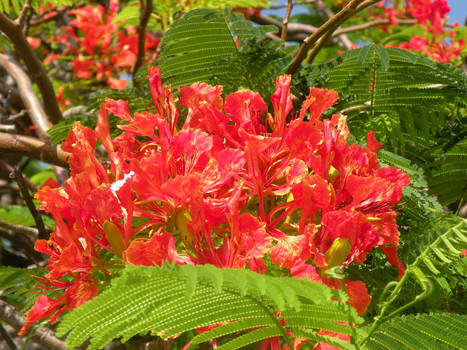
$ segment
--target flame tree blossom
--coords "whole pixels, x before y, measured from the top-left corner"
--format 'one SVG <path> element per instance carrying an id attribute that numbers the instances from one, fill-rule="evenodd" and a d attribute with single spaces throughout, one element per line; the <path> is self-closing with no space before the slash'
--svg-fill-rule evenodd
<path id="1" fill-rule="evenodd" d="M 391 25 L 397 25 L 398 23 L 396 16 L 403 19 L 415 19 L 417 22 L 425 31 L 423 36 L 414 35 L 408 42 L 401 43 L 398 47 L 404 49 L 422 52 L 427 55 L 430 59 L 444 63 L 449 62 L 459 57 L 465 45 L 463 38 L 457 41 L 453 30 L 445 30 L 450 9 L 448 4 L 448 0 L 405 0 L 404 2 L 389 0 L 385 0 L 376 5 L 384 10 L 384 14 L 380 19 L 388 19 Z M 454 23 L 454 27 L 458 27 L 458 23 Z"/>
<path id="2" fill-rule="evenodd" d="M 179 100 L 175 99 L 169 87 L 162 87 L 159 68 L 149 67 L 149 81 L 153 102 L 148 111 L 131 114 L 126 101 L 108 99 L 100 108 L 96 129 L 92 130 L 75 123 L 62 148 L 72 154 L 69 160 L 71 176 L 62 187 L 50 178 L 36 194 L 41 209 L 50 214 L 56 222 L 56 229 L 47 240 L 36 241 L 35 249 L 49 255 L 48 272 L 41 280 L 44 291 L 28 314 L 22 333 L 34 322 L 49 317 L 53 323 L 62 312 L 72 310 L 95 296 L 113 270 L 128 265 L 154 265 L 169 261 L 178 264 L 212 264 L 218 267 L 246 268 L 266 274 L 265 257 L 294 276 L 315 280 L 340 289 L 339 282 L 325 276 L 327 268 L 365 262 L 366 254 L 378 246 L 386 254 L 388 262 L 397 267 L 400 277 L 405 270 L 396 253 L 399 238 L 394 207 L 400 200 L 402 187 L 409 185 L 409 175 L 394 167 L 379 167 L 377 152 L 381 146 L 370 131 L 366 147 L 348 144 L 349 133 L 345 115 L 334 115 L 329 119 L 321 119 L 321 114 L 337 101 L 336 91 L 312 88 L 298 112 L 294 112 L 290 89 L 291 75 L 277 77 L 275 93 L 271 97 L 271 113 L 259 93 L 243 89 L 222 98 L 222 87 L 199 83 L 181 88 Z M 346 282 L 351 304 L 362 314 L 371 300 L 362 281 Z M 121 119 L 121 135 L 111 139 L 108 120 L 110 113 Z M 99 140 L 111 159 L 106 167 L 95 157 L 94 148 Z M 184 123 L 179 122 L 179 104 L 188 110 Z M 55 298 L 48 296 L 48 290 L 56 291 Z"/>

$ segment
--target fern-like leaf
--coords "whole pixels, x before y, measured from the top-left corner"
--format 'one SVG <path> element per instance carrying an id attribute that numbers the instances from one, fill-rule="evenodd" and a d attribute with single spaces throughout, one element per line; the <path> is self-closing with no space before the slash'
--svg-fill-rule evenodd
<path id="1" fill-rule="evenodd" d="M 434 134 L 442 128 L 449 113 L 436 113 L 450 104 L 465 106 L 467 94 L 467 78 L 462 71 L 448 64 L 442 64 L 397 48 L 383 48 L 372 44 L 362 48 L 349 51 L 330 62 L 315 66 L 305 67 L 303 72 L 310 86 L 320 85 L 338 91 L 341 98 L 333 111 L 343 111 L 349 115 L 349 123 L 352 131 L 359 137 L 365 136 L 369 129 L 375 130 L 379 140 L 403 148 L 408 134 L 413 140 L 419 134 L 427 137 Z"/>
<path id="2" fill-rule="evenodd" d="M 113 280 L 111 287 L 81 307 L 66 315 L 57 332 L 62 335 L 68 332 L 67 343 L 70 348 L 78 346 L 87 339 L 91 338 L 89 349 L 99 349 L 116 337 L 125 341 L 137 334 L 151 332 L 164 338 L 205 326 L 218 324 L 222 325 L 192 339 L 194 344 L 201 343 L 215 337 L 219 338 L 241 332 L 241 336 L 219 345 L 223 348 L 234 349 L 274 336 L 281 336 L 287 341 L 289 332 L 296 330 L 307 330 L 311 333 L 321 329 L 347 334 L 351 334 L 351 328 L 341 323 L 348 320 L 348 306 L 332 300 L 345 300 L 345 296 L 342 292 L 330 289 L 325 285 L 301 279 L 261 275 L 250 271 L 233 269 L 219 269 L 209 265 L 195 267 L 188 265 L 183 266 L 155 267 L 136 266 L 126 268 L 121 276 Z M 352 308 L 351 314 L 359 324 L 361 320 Z M 281 319 L 286 319 L 286 326 L 281 325 Z"/>
<path id="3" fill-rule="evenodd" d="M 433 169 L 429 179 L 430 189 L 437 197 L 441 204 L 449 205 L 458 201 L 465 202 L 467 199 L 467 138 L 459 141 L 456 145 L 447 151 L 442 153 L 436 160 L 433 165 Z"/>
<path id="4" fill-rule="evenodd" d="M 422 349 L 433 350 L 456 349 L 461 350 L 465 349 L 467 342 L 467 334 L 465 330 L 467 327 L 467 315 L 450 314 L 430 314 L 403 316 L 395 319 L 382 326 L 381 329 L 373 334 L 367 344 L 367 348 L 371 350 L 381 350 L 385 349 L 396 350 L 407 350 L 411 349 L 416 350 Z"/>
<path id="5" fill-rule="evenodd" d="M 0 0 L 0 11 L 6 12 L 8 13 L 12 10 L 17 13 L 18 13 L 25 4 L 25 0 Z M 48 0 L 46 1 L 31 1 L 31 5 L 36 12 L 39 13 L 40 8 L 39 8 L 41 4 L 49 4 L 54 5 L 58 7 L 63 6 L 69 6 L 73 5 L 73 0 Z"/>
<path id="6" fill-rule="evenodd" d="M 175 87 L 189 85 L 198 81 L 208 81 L 215 73 L 215 67 L 216 63 L 236 54 L 237 50 L 234 38 L 244 39 L 261 35 L 268 31 L 275 31 L 276 29 L 270 26 L 266 26 L 258 28 L 253 26 L 241 16 L 207 9 L 198 9 L 189 12 L 174 23 L 166 33 L 161 43 L 160 65 L 164 82 Z M 235 69 L 223 67 L 233 75 L 238 74 Z"/>

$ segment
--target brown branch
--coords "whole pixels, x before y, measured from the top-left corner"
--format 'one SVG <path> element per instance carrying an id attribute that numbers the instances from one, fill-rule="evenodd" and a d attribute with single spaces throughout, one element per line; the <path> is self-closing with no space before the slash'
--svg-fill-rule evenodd
<path id="1" fill-rule="evenodd" d="M 42 96 L 47 114 L 52 122 L 55 123 L 59 121 L 62 117 L 52 84 L 36 53 L 29 44 L 19 24 L 12 20 L 5 14 L 0 12 L 0 29 L 8 38 L 13 44 L 17 53 L 19 54 L 28 69 L 29 73 L 37 84 Z"/>
<path id="2" fill-rule="evenodd" d="M 28 17 L 28 14 L 32 8 L 31 5 L 31 1 L 33 0 L 26 0 L 25 4 L 21 10 L 21 11 L 19 15 L 15 22 L 22 28 L 24 27 L 25 22 Z"/>
<path id="3" fill-rule="evenodd" d="M 325 33 L 313 47 L 310 51 L 306 59 L 307 63 L 311 64 L 314 60 L 318 54 L 319 52 L 326 44 L 332 36 L 332 32 L 330 31 L 326 33 Z"/>
<path id="4" fill-rule="evenodd" d="M 288 35 L 293 35 L 299 33 L 314 33 L 319 29 L 315 27 L 310 25 L 295 23 L 288 23 L 287 30 L 287 40 L 290 40 Z M 268 16 L 262 14 L 256 15 L 253 14 L 250 18 L 255 23 L 263 25 L 276 25 L 282 33 L 282 28 L 283 26 L 282 22 Z"/>
<path id="5" fill-rule="evenodd" d="M 306 56 L 309 49 L 322 37 L 328 32 L 333 32 L 344 22 L 355 14 L 379 0 L 351 0 L 340 12 L 326 22 L 314 33 L 305 39 L 293 61 L 289 66 L 286 71 L 287 74 L 294 74 Z"/>
<path id="6" fill-rule="evenodd" d="M 14 167 L 6 162 L 2 160 L 0 160 L 0 171 L 4 171 L 2 172 L 6 174 L 10 174 L 14 171 Z M 37 188 L 31 181 L 28 177 L 25 177 L 25 182 L 30 191 L 34 193 L 37 192 Z"/>
<path id="7" fill-rule="evenodd" d="M 16 252 L 18 249 L 24 251 L 25 255 L 37 264 L 40 261 L 44 260 L 42 254 L 35 250 L 34 247 L 38 232 L 38 230 L 34 228 L 20 225 L 13 224 L 5 221 L 0 220 L 0 237 L 9 240 L 13 245 Z"/>
<path id="8" fill-rule="evenodd" d="M 140 0 L 140 20 L 139 25 L 137 30 L 138 32 L 138 50 L 137 59 L 133 68 L 133 84 L 136 85 L 136 74 L 142 63 L 145 54 L 146 32 L 146 27 L 149 21 L 151 14 L 153 10 L 153 5 L 152 0 Z"/>
<path id="9" fill-rule="evenodd" d="M 64 7 L 60 8 L 56 8 L 49 12 L 45 12 L 37 15 L 32 18 L 29 24 L 31 27 L 34 26 L 40 25 L 49 21 L 59 20 L 58 19 L 69 11 L 75 9 L 83 7 L 87 5 L 86 3 L 80 3 L 80 4 L 69 6 Z"/>
<path id="10" fill-rule="evenodd" d="M 349 27 L 345 28 L 341 28 L 335 31 L 333 35 L 333 36 L 337 36 L 343 34 L 361 30 L 380 25 L 385 25 L 390 24 L 390 21 L 386 19 L 382 19 L 380 20 L 376 20 L 372 21 L 362 24 Z M 416 24 L 417 22 L 416 20 L 408 19 L 407 20 L 403 19 L 396 19 L 398 23 L 398 24 L 402 24 L 407 25 Z"/>
<path id="11" fill-rule="evenodd" d="M 50 164 L 58 165 L 64 168 L 68 168 L 67 160 L 70 154 L 63 151 L 59 146 L 52 146 L 49 144 L 36 138 L 32 137 L 14 134 L 9 134 L 0 132 L 0 151 L 4 152 L 5 151 L 13 153 L 18 153 L 29 157 L 38 159 Z"/>
<path id="12" fill-rule="evenodd" d="M 316 7 L 329 19 L 336 15 L 320 0 L 316 1 Z M 349 50 L 351 49 L 353 45 L 349 38 L 344 34 L 340 34 L 338 35 L 337 35 L 339 39 L 346 49 Z M 308 58 L 308 62 L 312 62 L 310 61 Z M 310 56 L 311 55 L 307 56 L 310 57 Z M 327 39 L 326 42 L 328 41 Z"/>
<path id="13" fill-rule="evenodd" d="M 286 14 L 282 23 L 281 38 L 281 39 L 283 43 L 281 44 L 279 49 L 282 50 L 283 50 L 287 36 L 287 29 L 290 16 L 291 12 L 293 7 L 292 0 L 288 0 L 288 4 L 286 12 Z"/>
<path id="14" fill-rule="evenodd" d="M 41 140 L 48 140 L 49 136 L 46 131 L 52 126 L 41 104 L 33 90 L 31 82 L 28 76 L 14 60 L 12 57 L 0 53 L 0 64 L 13 78 L 16 82 L 19 90 L 20 95 L 28 111 L 30 118 L 36 129 L 38 135 Z"/>
<path id="15" fill-rule="evenodd" d="M 18 224 L 14 224 L 6 221 L 0 220 L 0 227 L 23 235 L 28 235 L 26 236 L 32 237 L 32 241 L 34 244 L 35 236 L 36 238 L 39 232 L 38 229 L 32 227 L 20 225 Z"/>
<path id="16" fill-rule="evenodd" d="M 293 6 L 295 6 L 311 4 L 315 3 L 318 0 L 306 0 L 302 1 L 299 1 L 293 2 Z M 272 10 L 284 8 L 288 8 L 288 4 L 284 4 L 282 5 L 272 5 L 267 8 L 267 9 Z"/>
<path id="17" fill-rule="evenodd" d="M 4 327 L 0 323 L 0 334 L 7 344 L 10 350 L 18 350 L 17 346 L 16 345 Z"/>
<path id="18" fill-rule="evenodd" d="M 34 330 L 29 329 L 26 333 L 34 333 L 31 339 L 38 344 L 49 350 L 67 350 L 67 347 L 65 346 L 65 342 L 57 338 L 52 330 L 44 327 L 39 327 Z M 21 329 L 24 324 L 24 322 L 22 318 L 13 306 L 2 300 L 0 300 L 0 320 L 7 323 L 13 327 L 17 332 Z"/>
<path id="19" fill-rule="evenodd" d="M 46 230 L 41 216 L 36 209 L 34 204 L 33 199 L 28 190 L 21 170 L 19 166 L 16 166 L 14 171 L 12 175 L 16 180 L 21 192 L 23 199 L 31 214 L 36 224 L 38 231 L 38 239 L 48 239 L 48 234 Z"/>

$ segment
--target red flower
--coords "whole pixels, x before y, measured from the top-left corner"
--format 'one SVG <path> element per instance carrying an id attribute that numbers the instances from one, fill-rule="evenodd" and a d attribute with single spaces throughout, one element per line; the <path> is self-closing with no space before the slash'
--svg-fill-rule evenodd
<path id="1" fill-rule="evenodd" d="M 47 181 L 35 196 L 41 203 L 40 208 L 51 214 L 56 223 L 56 230 L 47 241 L 38 241 L 35 249 L 50 255 L 48 273 L 42 281 L 51 288 L 63 290 L 63 294 L 55 299 L 41 297 L 28 315 L 27 326 L 38 320 L 69 310 L 97 294 L 96 270 L 110 275 L 108 268 L 126 265 L 151 265 L 172 261 L 179 264 L 213 264 L 219 267 L 247 268 L 264 273 L 268 272 L 263 258 L 269 254 L 273 263 L 290 271 L 291 276 L 308 278 L 340 289 L 340 281 L 323 276 L 330 267 L 364 262 L 367 253 L 378 246 L 385 252 L 388 261 L 403 273 L 404 268 L 396 253 L 399 237 L 393 208 L 401 198 L 401 189 L 409 183 L 408 175 L 393 167 L 379 168 L 377 152 L 381 146 L 370 131 L 366 147 L 348 144 L 349 133 L 345 116 L 335 115 L 330 119 L 320 120 L 321 114 L 337 100 L 337 92 L 312 88 L 299 113 L 293 114 L 290 90 L 290 76 L 279 77 L 272 97 L 273 115 L 268 114 L 266 105 L 259 94 L 243 90 L 222 98 L 222 87 L 198 83 L 180 89 L 180 103 L 188 109 L 188 115 L 183 127 L 178 125 L 178 106 L 169 87 L 162 86 L 159 68 L 149 67 L 149 82 L 154 105 L 153 112 L 130 113 L 127 102 L 108 100 L 100 107 L 96 131 L 75 124 L 62 149 L 70 153 L 70 177 L 62 188 L 53 181 Z M 362 314 L 371 301 L 363 282 L 346 282 L 351 304 Z M 98 140 L 103 144 L 110 159 L 110 167 L 103 166 L 93 153 Z M 109 113 L 122 120 L 120 136 L 112 139 L 109 126 Z"/>

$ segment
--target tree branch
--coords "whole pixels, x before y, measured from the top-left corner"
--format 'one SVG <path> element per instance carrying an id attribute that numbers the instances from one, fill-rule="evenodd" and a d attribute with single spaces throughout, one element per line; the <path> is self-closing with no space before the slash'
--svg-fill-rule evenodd
<path id="1" fill-rule="evenodd" d="M 13 78 L 16 82 L 19 90 L 20 95 L 28 111 L 30 118 L 36 129 L 39 138 L 44 141 L 49 139 L 49 136 L 46 131 L 52 126 L 41 104 L 33 90 L 31 82 L 28 76 L 13 59 L 13 58 L 3 54 L 0 54 L 0 64 Z"/>
<path id="2" fill-rule="evenodd" d="M 26 1 L 18 17 L 15 22 L 21 27 L 22 29 L 28 16 L 29 11 L 32 9 L 31 5 L 31 1 L 33 0 L 26 0 Z"/>
<path id="3" fill-rule="evenodd" d="M 318 0 L 316 3 L 316 7 L 329 19 L 336 15 L 321 1 L 323 0 Z M 349 50 L 352 48 L 353 44 L 348 37 L 344 34 L 338 34 L 337 36 L 346 49 Z M 323 45 L 325 44 L 324 42 Z"/>
<path id="4" fill-rule="evenodd" d="M 153 10 L 153 5 L 152 0 L 140 0 L 140 20 L 138 28 L 138 50 L 137 59 L 133 68 L 133 85 L 137 84 L 136 83 L 136 74 L 142 63 L 145 54 L 146 32 L 146 27 L 149 21 L 151 14 Z"/>
<path id="5" fill-rule="evenodd" d="M 290 36 L 300 33 L 314 33 L 319 29 L 315 27 L 310 25 L 296 23 L 288 23 L 287 30 L 287 39 L 288 41 Z M 279 21 L 268 16 L 262 14 L 256 15 L 253 14 L 250 18 L 254 22 L 258 24 L 265 25 L 274 25 L 279 28 L 280 32 L 282 32 L 283 23 Z"/>
<path id="6" fill-rule="evenodd" d="M 13 44 L 17 53 L 20 55 L 33 79 L 37 84 L 42 96 L 47 114 L 52 122 L 55 123 L 59 121 L 62 117 L 52 84 L 36 53 L 29 44 L 19 24 L 12 20 L 5 14 L 0 12 L 0 29 L 8 38 Z"/>
<path id="7" fill-rule="evenodd" d="M 281 39 L 283 43 L 281 44 L 279 49 L 282 50 L 283 50 L 287 36 L 287 29 L 290 16 L 291 12 L 293 7 L 292 0 L 288 0 L 288 4 L 286 12 L 286 14 L 282 23 L 281 38 Z"/>
<path id="8" fill-rule="evenodd" d="M 10 350 L 18 350 L 17 346 L 16 345 L 13 341 L 8 333 L 4 327 L 0 323 L 0 334 L 7 344 Z"/>
<path id="9" fill-rule="evenodd" d="M 0 171 L 4 171 L 2 172 L 9 175 L 14 171 L 14 167 L 6 162 L 2 160 L 0 160 Z M 37 190 L 36 186 L 32 183 L 28 177 L 24 177 L 25 181 L 26 184 L 30 191 L 34 193 L 38 191 Z"/>
<path id="10" fill-rule="evenodd" d="M 0 132 L 0 151 L 7 151 L 13 153 L 18 153 L 29 157 L 38 159 L 50 164 L 58 165 L 64 168 L 68 168 L 67 160 L 70 154 L 63 151 L 60 147 L 51 145 L 34 137 L 25 136 L 14 134 L 9 134 Z"/>
<path id="11" fill-rule="evenodd" d="M 385 25 L 390 24 L 390 21 L 385 19 L 379 19 L 381 20 L 376 20 L 372 21 L 362 24 L 349 27 L 345 28 L 341 28 L 335 31 L 333 35 L 334 36 L 342 35 L 343 34 L 361 30 L 380 25 Z M 408 19 L 396 19 L 399 24 L 409 25 L 414 24 L 418 23 L 417 22 L 416 20 Z"/>
<path id="12" fill-rule="evenodd" d="M 309 49 L 322 37 L 328 32 L 333 32 L 344 22 L 358 12 L 380 0 L 351 0 L 340 12 L 326 22 L 314 33 L 305 39 L 293 61 L 289 66 L 286 71 L 287 74 L 294 74 L 306 56 Z"/>
<path id="13" fill-rule="evenodd" d="M 303 5 L 312 4 L 316 2 L 318 0 L 306 0 L 302 1 L 297 1 L 292 3 L 293 6 Z M 272 5 L 267 8 L 267 9 L 272 10 L 284 8 L 288 8 L 288 4 L 284 4 L 282 5 Z"/>
<path id="14" fill-rule="evenodd" d="M 332 36 L 332 32 L 330 31 L 326 33 L 325 33 L 313 47 L 311 51 L 309 53 L 306 60 L 310 65 L 314 60 L 318 54 L 319 52 L 326 44 Z"/>
<path id="15" fill-rule="evenodd" d="M 47 328 L 43 327 L 39 327 L 34 330 L 29 329 L 26 334 L 33 333 L 35 334 L 31 337 L 33 341 L 47 349 L 52 350 L 68 350 L 64 342 L 56 337 L 53 331 Z M 14 307 L 2 300 L 0 300 L 0 320 L 7 323 L 13 327 L 17 332 L 21 329 L 24 324 L 22 318 L 15 309 Z"/>
<path id="16" fill-rule="evenodd" d="M 38 234 L 38 239 L 48 239 L 48 234 L 46 230 L 41 216 L 36 209 L 31 196 L 26 186 L 24 178 L 21 169 L 17 165 L 12 174 L 16 180 L 21 192 L 23 199 L 31 214 L 34 220 L 39 233 Z"/>
<path id="17" fill-rule="evenodd" d="M 37 264 L 38 262 L 43 260 L 43 255 L 34 249 L 35 242 L 38 234 L 38 230 L 34 228 L 21 225 L 12 224 L 12 223 L 0 220 L 0 236 L 8 240 L 12 243 L 15 250 L 19 249 L 24 251 L 25 255 Z"/>

